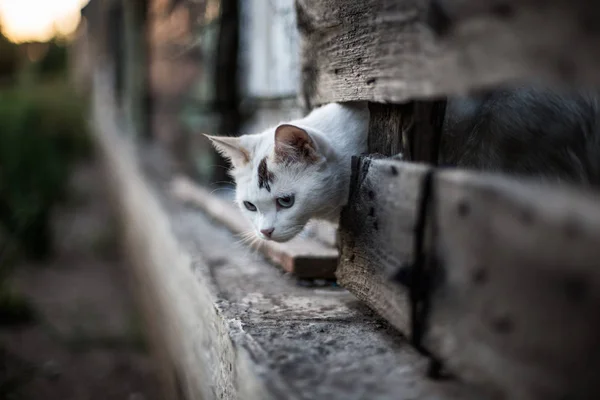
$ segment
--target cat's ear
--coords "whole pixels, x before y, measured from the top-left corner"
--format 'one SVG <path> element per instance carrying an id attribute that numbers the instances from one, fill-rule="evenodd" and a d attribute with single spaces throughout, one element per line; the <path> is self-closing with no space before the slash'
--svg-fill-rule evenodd
<path id="1" fill-rule="evenodd" d="M 307 162 L 309 163 L 316 162 L 319 158 L 315 142 L 305 130 L 295 126 L 287 124 L 284 124 L 277 127 L 275 131 L 275 144 L 274 146 L 275 160 L 281 162 Z"/>
<path id="2" fill-rule="evenodd" d="M 217 151 L 226 158 L 230 160 L 234 168 L 242 167 L 250 161 L 250 154 L 241 144 L 240 138 L 236 137 L 211 136 L 204 134 L 211 142 Z"/>

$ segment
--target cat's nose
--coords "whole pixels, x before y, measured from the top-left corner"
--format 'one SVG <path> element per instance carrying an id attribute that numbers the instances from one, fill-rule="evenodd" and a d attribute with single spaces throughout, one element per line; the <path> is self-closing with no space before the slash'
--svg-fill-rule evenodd
<path id="1" fill-rule="evenodd" d="M 261 229 L 260 232 L 265 236 L 269 239 L 274 231 L 274 228 L 270 228 L 268 229 Z"/>

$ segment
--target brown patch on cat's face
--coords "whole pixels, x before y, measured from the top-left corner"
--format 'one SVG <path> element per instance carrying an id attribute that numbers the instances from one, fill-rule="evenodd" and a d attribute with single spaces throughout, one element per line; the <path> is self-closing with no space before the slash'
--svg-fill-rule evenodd
<path id="1" fill-rule="evenodd" d="M 274 181 L 275 177 L 273 173 L 268 169 L 267 162 L 267 157 L 264 157 L 259 164 L 258 169 L 258 183 L 259 189 L 265 188 L 268 192 L 272 192 L 271 191 L 270 183 Z"/>

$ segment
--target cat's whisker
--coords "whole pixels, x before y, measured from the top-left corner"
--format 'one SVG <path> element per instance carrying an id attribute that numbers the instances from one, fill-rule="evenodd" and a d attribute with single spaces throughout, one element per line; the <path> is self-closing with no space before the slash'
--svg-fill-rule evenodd
<path id="1" fill-rule="evenodd" d="M 250 240 L 250 238 L 248 238 L 244 237 L 235 242 L 234 244 L 238 246 L 243 246 L 247 244 Z"/>
<path id="2" fill-rule="evenodd" d="M 217 188 L 211 191 L 210 193 L 211 195 L 215 193 L 220 190 L 232 192 L 235 192 L 235 189 L 228 188 L 224 188 L 220 187 L 222 188 Z"/>
<path id="3" fill-rule="evenodd" d="M 234 234 L 234 236 L 239 238 L 243 239 L 247 237 L 248 237 L 248 235 L 249 231 L 245 231 L 241 232 Z"/>
<path id="4" fill-rule="evenodd" d="M 254 256 L 256 257 L 261 250 L 261 253 L 264 246 L 264 241 L 260 239 L 259 239 L 254 251 Z"/>
<path id="5" fill-rule="evenodd" d="M 253 251 L 251 253 L 254 258 L 256 256 L 258 252 L 261 248 L 263 244 L 263 240 L 256 236 L 253 236 L 247 246 Z"/>
<path id="6" fill-rule="evenodd" d="M 250 230 L 241 233 L 235 236 L 241 237 L 239 238 L 241 239 L 236 242 L 237 245 L 249 245 L 256 237 L 256 236 L 252 230 Z"/>

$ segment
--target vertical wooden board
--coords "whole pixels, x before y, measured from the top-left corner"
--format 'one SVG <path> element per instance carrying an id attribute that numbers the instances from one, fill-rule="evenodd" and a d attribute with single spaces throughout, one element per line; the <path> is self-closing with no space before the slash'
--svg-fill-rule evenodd
<path id="1" fill-rule="evenodd" d="M 600 399 L 600 196 L 578 193 L 572 190 L 537 186 L 533 183 L 512 181 L 498 176 L 448 171 L 439 173 L 434 179 L 432 211 L 435 251 L 440 275 L 432 295 L 426 346 L 463 379 L 495 385 L 505 391 L 507 399 Z"/>
<path id="2" fill-rule="evenodd" d="M 433 101 L 416 101 L 412 103 L 412 109 L 410 114 L 410 129 L 406 128 L 403 140 L 407 158 L 413 161 L 426 162 L 437 165 L 441 137 L 443 130 L 443 125 L 445 114 L 446 104 L 446 100 L 437 100 Z"/>
<path id="3" fill-rule="evenodd" d="M 409 115 L 410 105 L 369 103 L 370 116 L 369 127 L 368 148 L 370 153 L 374 153 L 389 156 L 402 152 L 402 139 L 403 127 L 405 124 L 405 119 L 403 115 Z"/>
<path id="4" fill-rule="evenodd" d="M 369 103 L 370 116 L 368 146 L 369 152 L 389 156 L 402 153 L 406 160 L 422 162 L 437 163 L 440 141 L 445 114 L 446 100 L 436 100 L 434 101 L 417 101 L 401 104 L 391 104 Z"/>
<path id="5" fill-rule="evenodd" d="M 217 58 L 214 65 L 215 71 L 215 79 L 213 84 L 215 89 L 215 97 L 213 105 L 219 116 L 219 124 L 218 133 L 228 135 L 239 132 L 241 123 L 241 116 L 239 110 L 239 81 L 237 72 L 239 67 L 238 57 L 239 41 L 239 18 L 238 0 L 224 0 L 220 2 L 219 32 L 215 50 L 211 57 Z M 227 173 L 228 163 L 220 154 L 216 154 L 212 171 L 212 180 L 218 182 L 229 181 L 230 177 Z"/>
<path id="6" fill-rule="evenodd" d="M 405 334 L 409 334 L 410 320 L 410 308 L 408 294 L 404 288 L 392 282 L 388 277 L 401 266 L 413 261 L 414 232 L 419 206 L 421 187 L 429 168 L 423 165 L 406 163 L 390 159 L 378 159 L 363 157 L 354 161 L 349 205 L 342 211 L 340 223 L 340 261 L 336 274 L 339 283 L 354 294 Z"/>

